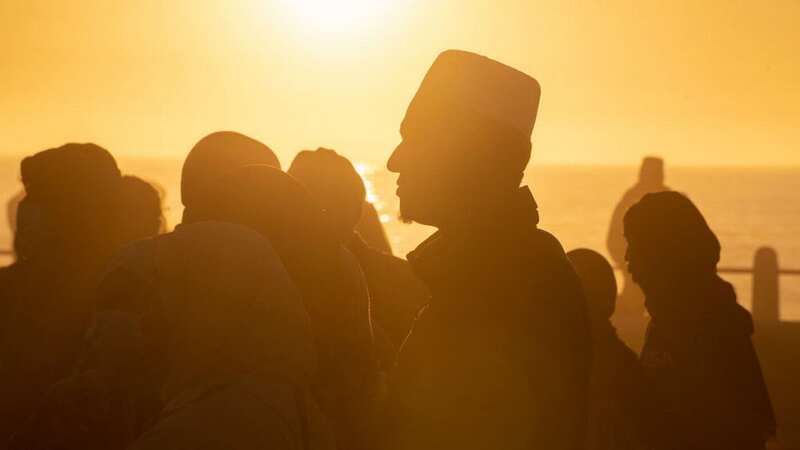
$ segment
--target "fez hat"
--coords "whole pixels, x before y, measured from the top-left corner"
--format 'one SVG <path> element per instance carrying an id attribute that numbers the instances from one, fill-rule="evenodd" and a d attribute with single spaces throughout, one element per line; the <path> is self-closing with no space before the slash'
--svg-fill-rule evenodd
<path id="1" fill-rule="evenodd" d="M 417 126 L 420 122 L 433 121 L 446 121 L 450 118 L 466 117 L 479 124 L 484 121 L 494 123 L 529 142 L 537 115 L 541 89 L 539 83 L 529 75 L 487 57 L 460 50 L 447 50 L 439 55 L 428 71 L 408 108 L 402 127 Z M 437 126 L 446 125 L 438 122 Z"/>

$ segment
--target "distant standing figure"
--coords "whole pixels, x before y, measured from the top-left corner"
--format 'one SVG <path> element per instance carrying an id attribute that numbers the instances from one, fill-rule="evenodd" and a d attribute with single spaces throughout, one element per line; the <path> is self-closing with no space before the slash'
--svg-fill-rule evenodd
<path id="1" fill-rule="evenodd" d="M 617 293 L 617 285 L 612 267 L 602 255 L 589 249 L 575 249 L 566 254 L 580 278 L 586 296 L 592 333 L 592 351 L 593 359 L 590 392 L 586 450 L 622 450 L 643 449 L 637 435 L 637 428 L 641 390 L 641 370 L 636 353 L 629 348 L 618 337 L 610 319 L 614 313 Z"/>
<path id="2" fill-rule="evenodd" d="M 676 192 L 660 192 L 646 195 L 627 212 L 624 219 L 624 230 L 628 245 L 626 257 L 632 278 L 644 291 L 646 308 L 651 317 L 641 355 L 645 384 L 644 436 L 648 439 L 648 445 L 655 450 L 687 449 L 763 450 L 767 440 L 775 434 L 776 425 L 770 399 L 751 339 L 754 329 L 751 315 L 738 304 L 733 287 L 716 275 L 721 245 L 699 210 L 686 196 Z"/>
<path id="3" fill-rule="evenodd" d="M 627 243 L 623 234 L 623 218 L 628 209 L 642 198 L 645 194 L 670 190 L 664 183 L 664 162 L 661 158 L 649 156 L 643 159 L 636 184 L 626 191 L 614 210 L 609 227 L 607 238 L 607 246 L 609 254 L 615 266 L 622 268 L 625 264 L 625 254 Z M 617 303 L 615 321 L 624 340 L 631 345 L 640 342 L 643 332 L 643 325 L 645 320 L 643 303 L 644 297 L 639 287 L 632 281 L 628 272 L 624 270 L 624 279 L 623 288 Z"/>

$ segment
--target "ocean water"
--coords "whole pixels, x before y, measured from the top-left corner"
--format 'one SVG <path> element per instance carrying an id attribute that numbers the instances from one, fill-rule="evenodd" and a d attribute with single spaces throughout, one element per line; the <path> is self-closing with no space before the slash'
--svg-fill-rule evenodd
<path id="1" fill-rule="evenodd" d="M 777 249 L 780 266 L 800 270 L 800 168 L 719 168 L 671 167 L 667 166 L 666 185 L 687 194 L 697 204 L 720 239 L 723 247 L 721 266 L 751 267 L 755 251 L 763 245 Z M 528 170 L 525 181 L 532 189 L 539 205 L 542 227 L 558 237 L 565 249 L 588 247 L 605 253 L 605 238 L 612 211 L 622 194 L 636 179 L 638 167 L 576 166 L 534 166 Z M 397 220 L 398 203 L 395 195 L 395 177 L 380 167 L 359 163 L 357 167 L 367 181 L 370 199 L 379 210 L 395 253 L 403 257 L 434 230 L 417 224 L 404 224 Z M 166 191 L 165 206 L 169 226 L 179 222 L 182 209 L 180 202 L 179 183 L 181 161 L 176 159 L 121 159 L 120 166 L 124 172 L 138 175 L 161 186 Z M 782 276 L 781 281 L 781 315 L 783 320 L 800 321 L 800 276 Z M 17 158 L 0 159 L 0 199 L 8 199 L 20 189 Z M 751 301 L 751 277 L 746 274 L 724 274 L 725 278 L 735 285 L 741 304 L 749 308 Z M 0 249 L 9 248 L 11 239 L 7 225 L 4 221 L 0 226 Z"/>

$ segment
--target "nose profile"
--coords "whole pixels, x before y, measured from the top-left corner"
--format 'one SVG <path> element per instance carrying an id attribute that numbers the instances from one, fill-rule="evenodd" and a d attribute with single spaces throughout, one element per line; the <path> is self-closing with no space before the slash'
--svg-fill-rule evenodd
<path id="1" fill-rule="evenodd" d="M 403 150 L 404 144 L 401 142 L 395 149 L 390 156 L 387 162 L 387 170 L 393 173 L 399 173 L 401 169 L 402 156 L 404 152 Z"/>

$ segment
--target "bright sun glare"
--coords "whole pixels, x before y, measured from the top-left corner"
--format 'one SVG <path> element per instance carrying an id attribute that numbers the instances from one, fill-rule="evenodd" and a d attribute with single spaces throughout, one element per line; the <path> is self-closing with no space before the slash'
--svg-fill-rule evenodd
<path id="1" fill-rule="evenodd" d="M 381 17 L 390 7 L 394 0 L 281 0 L 286 7 L 296 18 L 301 27 L 310 31 L 316 31 L 329 33 L 334 32 L 342 32 L 365 28 L 381 18 Z"/>

